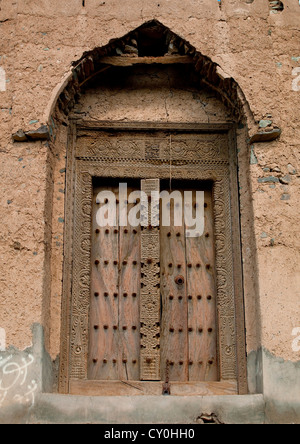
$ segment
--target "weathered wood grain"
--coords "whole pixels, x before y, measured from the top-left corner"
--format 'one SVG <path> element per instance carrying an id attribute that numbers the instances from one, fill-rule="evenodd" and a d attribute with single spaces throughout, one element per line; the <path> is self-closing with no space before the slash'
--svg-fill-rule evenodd
<path id="1" fill-rule="evenodd" d="M 170 222 L 170 226 L 161 226 L 161 284 L 162 306 L 162 327 L 161 350 L 162 380 L 166 381 L 188 381 L 188 343 L 187 318 L 186 275 L 185 242 L 184 226 L 182 217 L 182 226 L 174 226 L 174 201 L 172 198 L 170 202 L 162 202 L 161 207 L 161 212 L 170 210 L 171 214 Z M 175 210 L 178 210 L 175 204 Z"/>
<path id="2" fill-rule="evenodd" d="M 201 237 L 187 237 L 186 242 L 187 276 L 189 343 L 189 381 L 216 381 L 218 377 L 217 348 L 216 307 L 215 270 L 214 244 L 213 221 L 212 202 L 211 191 L 205 190 L 205 204 L 204 215 L 205 219 L 204 232 Z M 197 205 L 194 192 L 193 206 Z"/>
<path id="3" fill-rule="evenodd" d="M 88 375 L 90 379 L 116 380 L 119 376 L 119 372 L 117 358 L 117 352 L 119 345 L 119 331 L 115 327 L 119 325 L 119 270 L 116 264 L 119 260 L 119 237 L 115 230 L 119 231 L 117 227 L 99 227 L 96 220 L 96 214 L 100 207 L 96 202 L 97 195 L 103 188 L 95 187 L 93 199 L 92 234 L 91 269 L 91 293 L 90 316 Z M 119 189 L 106 186 L 104 189 L 117 193 Z"/>
<path id="4" fill-rule="evenodd" d="M 119 345 L 119 363 L 120 367 L 119 380 L 140 380 L 140 332 L 139 334 L 140 318 L 139 314 L 140 308 L 140 286 L 141 264 L 141 254 L 140 227 L 133 227 L 128 223 L 126 227 L 119 227 L 119 261 L 120 267 L 119 278 L 120 282 L 119 286 L 120 290 L 119 303 L 119 334 L 120 338 Z M 128 212 L 134 207 L 134 204 L 127 203 Z M 128 187 L 128 195 L 135 190 L 133 187 Z"/>
<path id="5" fill-rule="evenodd" d="M 193 64 L 193 58 L 189 56 L 173 56 L 151 57 L 140 57 L 118 56 L 112 56 L 110 57 L 105 57 L 101 58 L 101 63 L 113 66 L 129 67 L 135 65 L 142 64 L 146 65 L 159 64 L 169 65 L 170 64 Z"/>
<path id="6" fill-rule="evenodd" d="M 70 394 L 89 396 L 141 396 L 145 395 L 154 396 L 162 396 L 163 382 L 153 382 L 149 381 L 145 382 L 141 381 L 104 381 L 70 380 Z M 224 381 L 220 382 L 204 382 L 200 383 L 186 382 L 170 382 L 170 392 L 172 396 L 228 396 L 237 394 L 237 385 L 236 381 Z"/>

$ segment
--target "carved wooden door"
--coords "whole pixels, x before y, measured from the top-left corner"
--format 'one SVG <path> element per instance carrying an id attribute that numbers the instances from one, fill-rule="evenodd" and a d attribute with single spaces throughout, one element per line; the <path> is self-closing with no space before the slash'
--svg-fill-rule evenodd
<path id="1" fill-rule="evenodd" d="M 151 192 L 159 193 L 164 183 L 154 179 L 127 184 L 127 196 L 120 196 L 118 182 L 95 183 L 93 189 L 91 288 L 89 339 L 88 376 L 90 380 L 113 381 L 148 381 L 183 382 L 218 381 L 216 306 L 214 235 L 211 187 L 203 182 L 193 184 L 175 184 L 183 206 L 185 191 L 191 191 L 193 198 L 191 204 L 194 217 L 196 206 L 200 204 L 196 199 L 196 191 L 204 191 L 203 209 L 204 221 L 204 233 L 189 237 L 189 230 L 185 223 L 184 211 L 181 212 L 181 224 L 175 217 L 175 201 L 171 198 L 161 201 L 160 206 L 151 205 Z M 128 214 L 135 206 L 132 200 L 128 201 L 130 194 L 141 189 L 146 195 L 144 204 L 148 208 L 146 224 L 132 226 L 129 220 L 126 226 L 120 226 L 120 212 L 124 210 L 124 202 Z M 116 203 L 115 226 L 99 226 L 98 212 L 101 205 L 109 203 L 110 198 Z M 170 213 L 170 225 L 163 226 L 162 215 Z"/>
<path id="2" fill-rule="evenodd" d="M 226 124 L 194 124 L 188 125 L 148 123 L 98 123 L 91 122 L 82 126 L 74 125 L 67 171 L 66 202 L 66 250 L 64 266 L 64 287 L 61 359 L 59 387 L 62 393 L 120 395 L 161 394 L 164 386 L 174 394 L 204 394 L 211 389 L 216 394 L 247 393 L 244 311 L 242 277 L 235 135 L 234 127 Z M 160 207 L 152 203 L 152 192 L 177 191 L 182 198 L 185 191 L 193 191 L 192 209 L 199 203 L 195 197 L 197 191 L 203 192 L 200 207 L 203 211 L 204 231 L 200 236 L 189 236 L 185 218 L 180 224 L 173 218 L 174 202 L 170 200 L 170 224 L 161 223 L 163 198 Z M 127 211 L 134 210 L 135 205 L 128 195 L 135 191 L 144 191 L 142 206 L 148 206 L 147 220 L 137 226 L 121 223 L 124 200 L 129 200 Z M 116 203 L 114 226 L 100 226 L 97 221 L 98 211 L 102 204 L 99 195 L 104 189 Z M 119 196 L 119 182 L 127 182 L 128 189 L 125 196 Z"/>

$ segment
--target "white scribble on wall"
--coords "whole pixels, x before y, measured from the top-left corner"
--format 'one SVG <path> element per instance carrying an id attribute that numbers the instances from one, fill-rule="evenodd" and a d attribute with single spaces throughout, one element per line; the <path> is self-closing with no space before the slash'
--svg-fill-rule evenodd
<path id="1" fill-rule="evenodd" d="M 5 92 L 6 90 L 6 74 L 5 70 L 1 67 L 0 68 L 0 92 Z"/>
<path id="2" fill-rule="evenodd" d="M 28 381 L 29 377 L 29 369 L 32 365 L 34 361 L 32 354 L 17 360 L 22 362 L 21 363 L 17 362 L 12 355 L 5 357 L 0 357 L 0 407 L 2 407 L 5 401 L 8 401 L 33 406 L 35 399 L 35 393 L 37 390 L 37 384 L 35 380 Z"/>

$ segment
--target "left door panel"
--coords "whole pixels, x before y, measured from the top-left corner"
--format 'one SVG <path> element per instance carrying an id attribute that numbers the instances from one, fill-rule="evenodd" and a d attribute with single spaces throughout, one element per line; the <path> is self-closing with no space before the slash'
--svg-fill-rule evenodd
<path id="1" fill-rule="evenodd" d="M 139 326 L 140 266 L 140 244 L 139 227 L 135 228 L 128 225 L 120 227 L 119 222 L 120 200 L 125 196 L 119 196 L 119 183 L 95 183 L 93 189 L 92 235 L 91 266 L 91 293 L 89 335 L 88 380 L 139 380 L 139 357 L 140 345 Z M 99 210 L 112 204 L 116 204 L 114 225 L 100 226 L 99 221 Z M 128 205 L 127 201 L 129 194 L 138 188 L 131 186 L 127 187 L 128 194 L 123 204 Z M 109 216 L 102 211 L 102 215 Z"/>

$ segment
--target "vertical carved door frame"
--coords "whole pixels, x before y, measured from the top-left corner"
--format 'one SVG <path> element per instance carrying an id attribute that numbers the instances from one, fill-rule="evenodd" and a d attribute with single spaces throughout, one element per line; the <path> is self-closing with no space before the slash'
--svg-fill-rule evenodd
<path id="1" fill-rule="evenodd" d="M 73 122 L 70 128 L 67 165 L 66 209 L 63 297 L 59 387 L 60 393 L 69 393 L 70 380 L 78 379 L 83 380 L 87 379 L 87 368 L 91 262 L 90 256 L 91 248 L 92 177 L 167 179 L 170 175 L 170 165 L 173 179 L 182 179 L 213 182 L 213 190 L 217 291 L 218 345 L 220 380 L 237 380 L 239 394 L 247 394 L 247 378 L 243 289 L 241 257 L 235 126 L 228 124 L 207 124 L 109 123 L 80 123 Z M 105 145 L 101 145 L 101 137 L 107 131 L 116 134 L 116 139 L 123 136 L 128 142 L 128 150 L 121 149 L 118 156 L 118 143 L 107 148 L 110 154 L 105 153 Z M 81 132 L 85 136 L 90 134 L 99 141 L 91 146 L 88 142 L 78 143 Z M 149 130 L 155 139 L 159 141 L 157 151 L 149 142 Z M 174 134 L 173 144 L 176 149 L 172 153 L 166 133 Z M 138 139 L 139 144 L 133 143 Z"/>

